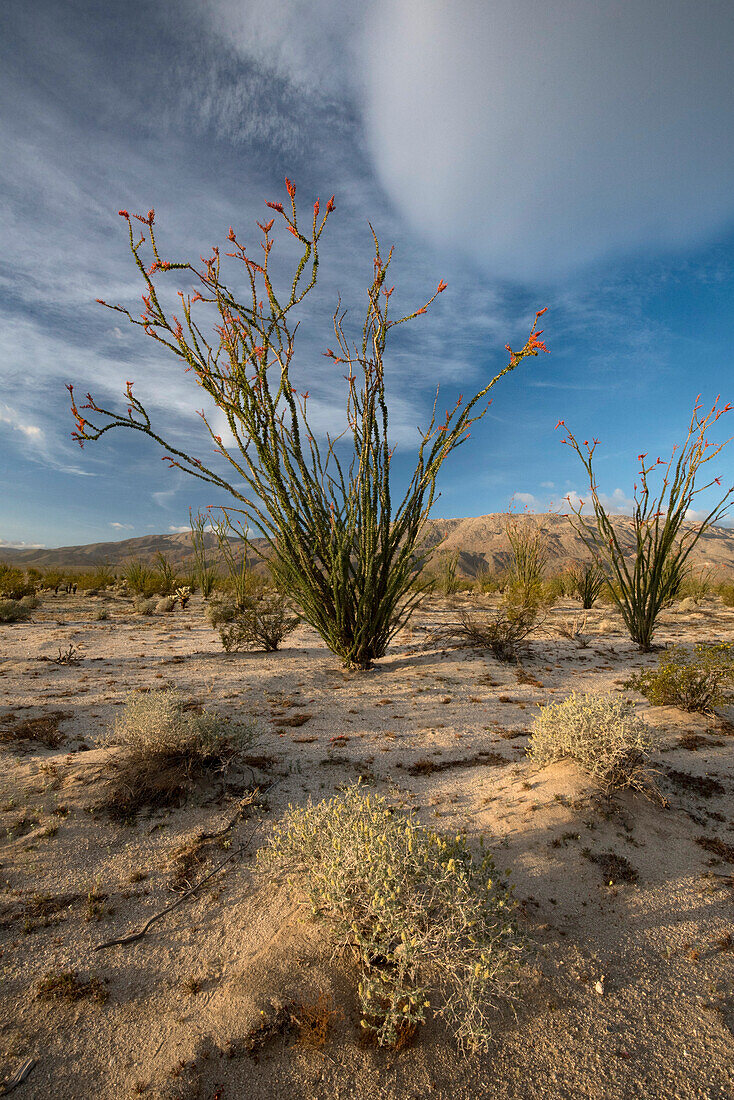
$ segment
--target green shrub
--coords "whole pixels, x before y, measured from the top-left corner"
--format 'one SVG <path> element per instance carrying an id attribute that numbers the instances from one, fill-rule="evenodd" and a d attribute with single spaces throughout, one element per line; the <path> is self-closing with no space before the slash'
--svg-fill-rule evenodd
<path id="1" fill-rule="evenodd" d="M 219 631 L 224 649 L 227 653 L 245 649 L 257 649 L 269 652 L 277 651 L 285 637 L 297 627 L 301 618 L 294 613 L 292 605 L 274 589 L 264 589 L 258 596 L 250 598 L 249 605 L 245 610 L 235 610 L 234 617 L 220 626 Z"/>
<path id="2" fill-rule="evenodd" d="M 157 602 L 154 598 L 138 598 L 134 604 L 134 608 L 137 613 L 144 616 L 151 616 L 155 613 Z"/>
<path id="3" fill-rule="evenodd" d="M 6 599 L 0 599 L 0 623 L 12 623 L 28 621 L 31 617 L 31 609 L 20 600 Z"/>
<path id="4" fill-rule="evenodd" d="M 21 605 L 29 610 L 36 610 L 41 604 L 41 599 L 34 593 L 22 597 L 20 601 L 19 601 Z"/>
<path id="5" fill-rule="evenodd" d="M 178 691 L 165 689 L 130 695 L 111 733 L 101 740 L 104 746 L 119 745 L 121 750 L 111 760 L 112 772 L 102 806 L 119 818 L 130 817 L 145 805 L 160 806 L 179 804 L 196 784 L 208 775 L 226 769 L 253 745 L 256 735 L 252 725 L 205 713 Z"/>
<path id="6" fill-rule="evenodd" d="M 490 855 L 472 856 L 463 837 L 445 838 L 421 826 L 413 811 L 393 810 L 381 796 L 364 793 L 356 784 L 334 798 L 289 811 L 283 823 L 275 826 L 268 845 L 257 854 L 260 867 L 292 874 L 308 896 L 314 914 L 332 920 L 339 940 L 355 949 L 361 970 L 359 997 L 363 1026 L 383 1046 L 399 1046 L 426 1018 L 432 999 L 438 993 L 442 1002 L 434 1011 L 445 1019 L 462 1049 L 487 1050 L 490 1034 L 489 1006 L 509 988 L 510 962 L 519 948 L 512 916 L 513 904 L 504 879 L 496 874 Z"/>
<path id="7" fill-rule="evenodd" d="M 176 601 L 173 595 L 167 595 L 155 602 L 155 613 L 170 613 L 174 610 Z"/>
<path id="8" fill-rule="evenodd" d="M 591 775 L 606 792 L 622 787 L 649 788 L 649 778 L 647 764 L 650 739 L 648 727 L 636 716 L 634 702 L 618 695 L 579 694 L 574 692 L 561 703 L 544 706 L 535 720 L 528 750 L 529 755 L 541 766 L 565 758 L 572 758 Z"/>
<path id="9" fill-rule="evenodd" d="M 462 609 L 459 613 L 459 624 L 450 630 L 453 635 L 465 639 L 469 645 L 490 650 L 498 660 L 508 662 L 517 660 L 527 648 L 526 639 L 537 624 L 539 615 L 537 606 L 513 601 L 506 595 L 498 610 L 472 613 Z"/>
<path id="10" fill-rule="evenodd" d="M 28 579 L 23 571 L 17 568 L 9 566 L 4 563 L 0 563 L 0 597 L 19 600 L 25 596 L 35 594 L 36 584 L 32 579 Z"/>
<path id="11" fill-rule="evenodd" d="M 134 560 L 126 562 L 123 568 L 123 578 L 130 593 L 149 599 L 153 596 L 162 592 L 162 580 L 160 575 L 140 561 Z"/>
<path id="12" fill-rule="evenodd" d="M 219 628 L 223 624 L 230 624 L 237 618 L 238 611 L 234 601 L 227 599 L 222 599 L 214 598 L 207 605 L 205 609 L 205 616 L 210 625 L 215 629 Z"/>
<path id="13" fill-rule="evenodd" d="M 711 713 L 715 707 L 724 705 L 730 697 L 725 687 L 734 683 L 734 648 L 731 643 L 718 644 L 696 644 L 693 653 L 689 653 L 681 646 L 672 646 L 660 655 L 657 669 L 645 669 L 629 678 L 624 685 L 638 691 L 654 706 L 672 705 L 687 711 L 706 713 Z"/>
<path id="14" fill-rule="evenodd" d="M 734 606 L 734 584 L 723 583 L 719 586 L 718 593 L 724 604 L 730 607 Z"/>

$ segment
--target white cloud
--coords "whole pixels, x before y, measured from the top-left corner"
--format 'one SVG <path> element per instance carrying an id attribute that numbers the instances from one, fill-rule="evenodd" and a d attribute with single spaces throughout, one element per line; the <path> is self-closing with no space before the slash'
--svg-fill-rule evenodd
<path id="1" fill-rule="evenodd" d="M 731 79 L 732 22 L 730 6 L 717 0 L 648 0 L 644 3 L 590 3 L 586 0 L 455 0 L 375 0 L 366 19 L 361 56 L 368 142 L 379 178 L 396 206 L 416 229 L 447 248 L 461 250 L 489 269 L 510 277 L 553 278 L 598 259 L 651 247 L 676 248 L 706 241 L 733 217 L 734 146 L 729 139 L 734 109 L 734 83 Z"/>
<path id="2" fill-rule="evenodd" d="M 110 526 L 116 529 L 125 530 L 134 530 L 134 525 L 117 522 L 110 522 L 109 526 Z"/>
<path id="3" fill-rule="evenodd" d="M 189 525 L 183 525 L 179 526 L 175 525 L 169 525 L 168 531 L 172 533 L 188 533 L 191 529 Z"/>
<path id="4" fill-rule="evenodd" d="M 602 505 L 608 513 L 628 515 L 632 514 L 635 506 L 634 501 L 625 495 L 624 491 L 620 488 L 616 488 L 611 495 L 599 493 L 599 499 Z"/>
<path id="5" fill-rule="evenodd" d="M 542 488 L 551 489 L 551 490 L 555 488 L 555 483 L 551 481 L 544 481 L 540 483 Z"/>
<path id="6" fill-rule="evenodd" d="M 7 424 L 13 429 L 25 435 L 27 439 L 35 443 L 41 442 L 43 435 L 43 431 L 39 426 L 25 422 L 17 411 L 6 404 L 0 404 L 0 422 Z"/>
<path id="7" fill-rule="evenodd" d="M 19 541 L 7 540 L 0 538 L 0 547 L 10 549 L 46 549 L 45 544 Z"/>
<path id="8" fill-rule="evenodd" d="M 529 507 L 534 506 L 538 504 L 537 498 L 532 493 L 522 492 L 517 492 L 513 494 L 513 500 L 517 501 Z"/>

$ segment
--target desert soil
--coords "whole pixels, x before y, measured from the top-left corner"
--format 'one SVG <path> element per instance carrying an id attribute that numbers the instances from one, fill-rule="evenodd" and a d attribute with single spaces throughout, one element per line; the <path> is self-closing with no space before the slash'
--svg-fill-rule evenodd
<path id="1" fill-rule="evenodd" d="M 183 611 L 147 618 L 134 615 L 129 599 L 49 595 L 28 624 L 0 626 L 0 1054 L 3 1079 L 32 1057 L 34 1066 L 12 1095 L 40 1100 L 136 1097 L 270 1100 L 274 1098 L 493 1098 L 666 1098 L 723 1100 L 734 1096 L 734 731 L 731 707 L 712 718 L 638 703 L 654 735 L 653 760 L 667 805 L 630 790 L 606 800 L 570 761 L 539 769 L 525 753 L 537 706 L 564 699 L 570 691 L 619 691 L 630 672 L 657 661 L 638 653 L 607 606 L 590 612 L 584 649 L 558 632 L 578 611 L 568 600 L 554 608 L 520 666 L 500 663 L 485 652 L 431 643 L 429 631 L 457 616 L 446 601 L 429 602 L 372 673 L 347 674 L 308 627 L 299 627 L 279 653 L 224 654 L 197 598 Z M 500 868 L 511 868 L 527 950 L 513 1008 L 498 1010 L 490 1054 L 462 1058 L 437 1020 L 400 1053 L 374 1049 L 361 1043 L 353 961 L 333 944 L 327 924 L 315 923 L 295 889 L 265 881 L 254 868 L 254 851 L 289 804 L 327 796 L 360 776 L 397 805 L 414 807 L 427 825 L 488 843 Z M 113 757 L 96 742 L 111 726 L 130 692 L 173 685 L 208 709 L 252 720 L 261 732 L 250 762 L 195 793 L 179 808 L 141 813 L 133 823 L 117 824 L 96 810 Z M 692 610 L 665 613 L 658 642 L 732 641 L 734 612 L 713 599 Z M 290 1017 L 324 992 L 338 1011 L 324 1049 L 309 1048 Z M 95 953 L 96 944 L 135 931 L 246 841 L 249 847 L 136 942 Z M 77 1001 L 39 997 L 43 980 L 67 970 L 88 984 Z M 261 789 L 260 801 L 219 838 L 200 840 L 230 823 L 253 784 Z M 53 661 L 72 646 L 71 663 Z M 104 605 L 108 621 L 93 617 Z"/>

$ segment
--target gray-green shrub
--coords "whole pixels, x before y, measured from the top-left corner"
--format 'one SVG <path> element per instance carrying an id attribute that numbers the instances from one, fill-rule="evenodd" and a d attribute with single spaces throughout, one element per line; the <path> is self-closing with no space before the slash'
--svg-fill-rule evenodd
<path id="1" fill-rule="evenodd" d="M 605 695 L 573 693 L 564 701 L 543 707 L 534 722 L 528 752 L 536 763 L 543 765 L 566 758 L 573 759 L 590 774 L 605 792 L 616 788 L 635 787 L 646 790 L 650 785 L 648 755 L 651 740 L 648 726 L 635 714 L 635 704 L 628 698 L 610 693 Z"/>
<path id="2" fill-rule="evenodd" d="M 0 599 L 0 623 L 12 623 L 28 621 L 31 617 L 31 608 L 24 604 L 21 600 L 5 599 Z"/>
<path id="3" fill-rule="evenodd" d="M 396 1046 L 425 1021 L 433 1001 L 439 1000 L 433 1011 L 445 1019 L 461 1049 L 486 1051 L 491 1037 L 491 1007 L 509 988 L 518 941 L 513 919 L 513 903 L 503 876 L 497 874 L 489 854 L 472 855 L 462 837 L 443 837 L 422 826 L 413 811 L 392 809 L 380 795 L 366 793 L 355 784 L 336 797 L 297 809 L 290 807 L 285 819 L 274 828 L 267 845 L 258 854 L 258 864 L 265 869 L 288 873 L 308 896 L 314 916 L 329 918 L 340 941 L 355 949 L 360 968 L 359 998 L 363 1026 L 382 1046 Z"/>
<path id="4" fill-rule="evenodd" d="M 715 708 L 726 704 L 731 699 L 731 691 L 726 690 L 734 683 L 734 647 L 731 643 L 715 644 L 696 644 L 692 653 L 687 652 L 683 646 L 671 646 L 660 654 L 657 669 L 645 669 L 632 675 L 624 685 L 643 694 L 653 706 L 672 705 L 691 712 L 712 713 Z"/>

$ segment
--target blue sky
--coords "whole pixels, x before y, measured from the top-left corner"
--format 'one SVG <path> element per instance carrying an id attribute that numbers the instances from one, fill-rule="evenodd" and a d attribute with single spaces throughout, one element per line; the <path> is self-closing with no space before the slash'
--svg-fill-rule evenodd
<path id="1" fill-rule="evenodd" d="M 302 207 L 335 194 L 336 207 L 323 237 L 319 283 L 304 305 L 295 358 L 320 431 L 337 429 L 343 418 L 342 393 L 322 352 L 334 340 L 330 322 L 338 293 L 360 326 L 372 273 L 371 221 L 385 250 L 395 244 L 392 272 L 397 310 L 420 307 L 442 278 L 449 286 L 427 313 L 398 331 L 387 360 L 398 478 L 407 471 L 437 383 L 442 407 L 478 388 L 506 362 L 505 343 L 521 346 L 536 310 L 546 306 L 545 337 L 552 354 L 529 360 L 496 387 L 490 412 L 444 468 L 435 516 L 463 516 L 505 510 L 512 498 L 538 512 L 585 487 L 581 465 L 553 428 L 563 418 L 580 438 L 598 436 L 599 487 L 618 512 L 627 509 L 641 450 L 665 455 L 684 433 L 695 398 L 734 400 L 731 327 L 734 298 L 734 95 L 734 9 L 728 0 L 313 0 L 163 0 L 114 4 L 96 0 L 6 0 L 0 8 L 1 147 L 0 394 L 0 545 L 58 545 L 124 538 L 186 527 L 189 508 L 226 500 L 162 463 L 156 445 L 135 433 L 113 432 L 81 451 L 73 441 L 66 382 L 124 408 L 124 382 L 131 378 L 162 434 L 206 456 L 208 445 L 195 411 L 202 403 L 190 376 L 123 318 L 95 304 L 96 297 L 137 308 L 142 290 L 117 210 L 155 211 L 159 242 L 167 257 L 194 260 L 225 239 L 229 226 L 254 243 L 269 200 L 283 200 L 285 175 L 294 180 Z M 712 465 L 726 486 L 734 483 L 734 442 Z M 281 233 L 276 239 L 284 274 L 294 255 Z M 717 424 L 719 441 L 734 431 L 734 412 Z"/>

